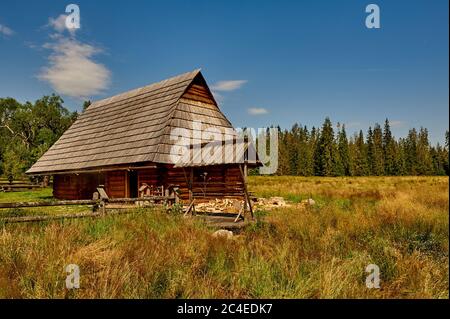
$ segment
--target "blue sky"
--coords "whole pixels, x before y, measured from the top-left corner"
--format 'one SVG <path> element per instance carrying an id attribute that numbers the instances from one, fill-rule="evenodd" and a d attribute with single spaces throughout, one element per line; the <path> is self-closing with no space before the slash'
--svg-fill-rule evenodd
<path id="1" fill-rule="evenodd" d="M 395 136 L 405 136 L 409 128 L 423 126 L 429 129 L 432 142 L 442 142 L 449 123 L 448 0 L 418 1 L 355 1 L 217 1 L 74 1 L 81 10 L 81 28 L 72 34 L 60 27 L 61 17 L 70 1 L 0 1 L 0 97 L 11 96 L 21 101 L 34 100 L 45 94 L 61 93 L 69 110 L 80 110 L 84 98 L 95 100 L 201 67 L 210 86 L 214 88 L 223 111 L 236 127 L 261 127 L 273 124 L 289 129 L 295 121 L 308 126 L 320 126 L 327 115 L 335 122 L 345 123 L 350 133 L 390 118 Z M 374 2 L 381 8 L 381 29 L 365 28 L 365 6 Z"/>

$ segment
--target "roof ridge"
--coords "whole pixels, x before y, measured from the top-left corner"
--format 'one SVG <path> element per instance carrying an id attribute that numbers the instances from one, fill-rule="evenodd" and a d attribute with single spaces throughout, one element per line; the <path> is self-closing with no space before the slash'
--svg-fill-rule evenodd
<path id="1" fill-rule="evenodd" d="M 198 68 L 192 71 L 187 72 L 168 78 L 164 79 L 160 81 L 151 83 L 144 86 L 129 90 L 109 97 L 92 102 L 88 109 L 95 109 L 109 103 L 116 102 L 128 99 L 128 98 L 133 97 L 153 87 L 157 87 L 159 84 L 162 87 L 164 87 L 166 83 L 173 82 L 177 82 L 186 81 L 194 79 L 201 70 L 201 68 Z M 182 80 L 184 77 L 187 79 Z"/>

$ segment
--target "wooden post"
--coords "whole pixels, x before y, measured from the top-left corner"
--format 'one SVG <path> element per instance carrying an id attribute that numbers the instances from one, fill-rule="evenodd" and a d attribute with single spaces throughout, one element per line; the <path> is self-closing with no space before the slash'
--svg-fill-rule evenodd
<path id="1" fill-rule="evenodd" d="M 178 187 L 175 187 L 173 188 L 174 196 L 175 199 L 174 200 L 175 204 L 178 204 L 180 199 L 179 198 L 178 189 L 179 189 Z"/>
<path id="2" fill-rule="evenodd" d="M 242 165 L 239 165 L 240 173 L 241 171 L 241 176 L 243 180 L 243 185 L 245 198 L 247 202 L 249 208 L 250 214 L 251 212 L 251 217 L 254 218 L 253 210 L 252 207 L 249 195 L 248 194 L 247 185 L 247 181 L 243 170 Z"/>
<path id="3" fill-rule="evenodd" d="M 130 195 L 130 187 L 129 183 L 130 183 L 129 175 L 129 171 L 128 170 L 124 172 L 125 176 L 124 174 L 125 190 L 125 196 L 123 197 L 128 198 L 132 197 Z"/>
<path id="4" fill-rule="evenodd" d="M 190 170 L 189 183 L 188 188 L 189 186 L 189 200 L 192 201 L 193 201 L 193 196 L 194 198 L 193 193 L 193 169 L 191 166 Z"/>
<path id="5" fill-rule="evenodd" d="M 43 181 L 42 186 L 44 187 L 48 187 L 49 181 L 49 177 L 50 176 L 46 175 L 43 177 Z"/>
<path id="6" fill-rule="evenodd" d="M 100 203 L 100 213 L 103 215 L 107 214 L 106 213 L 106 202 L 103 198 Z"/>
<path id="7" fill-rule="evenodd" d="M 189 205 L 184 214 L 184 216 L 187 216 L 190 212 L 193 208 L 194 210 L 194 201 L 191 201 Z"/>

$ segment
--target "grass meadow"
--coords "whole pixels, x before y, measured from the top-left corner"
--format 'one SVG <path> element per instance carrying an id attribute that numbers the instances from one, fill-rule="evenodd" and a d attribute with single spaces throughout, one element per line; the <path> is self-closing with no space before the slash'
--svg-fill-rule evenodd
<path id="1" fill-rule="evenodd" d="M 270 177 L 249 177 L 249 189 L 258 197 L 282 196 L 294 205 L 256 213 L 258 220 L 231 239 L 213 238 L 213 231 L 199 220 L 150 209 L 139 209 L 129 214 L 71 220 L 16 224 L 0 224 L 0 298 L 449 298 L 449 177 L 362 177 L 358 178 Z M 33 192 L 13 193 L 0 193 L 0 202 L 45 200 L 51 198 L 51 189 Z M 56 214 L 68 208 L 54 208 L 0 210 L 0 216 L 16 216 L 32 214 Z M 80 289 L 65 289 L 66 269 L 67 264 L 77 264 L 80 268 Z M 365 267 L 370 264 L 380 266 L 380 289 L 367 289 Z M 306 207 L 298 203 L 307 198 L 313 198 L 317 204 Z M 81 206 L 69 208 L 76 212 L 88 209 Z"/>

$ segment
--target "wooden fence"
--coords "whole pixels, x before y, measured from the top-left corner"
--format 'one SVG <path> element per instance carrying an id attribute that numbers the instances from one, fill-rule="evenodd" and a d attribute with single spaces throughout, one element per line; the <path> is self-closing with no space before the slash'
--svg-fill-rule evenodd
<path id="1" fill-rule="evenodd" d="M 32 183 L 31 181 L 27 180 L 18 180 L 10 182 L 8 180 L 0 179 L 0 192 L 11 192 L 16 191 L 29 190 L 40 189 L 44 187 L 43 183 L 36 184 L 38 183 Z"/>
<path id="2" fill-rule="evenodd" d="M 84 205 L 92 206 L 92 212 L 77 213 L 71 214 L 60 214 L 56 215 L 34 216 L 8 217 L 0 217 L 0 222 L 8 223 L 41 221 L 59 219 L 66 219 L 103 216 L 107 214 L 111 215 L 123 213 L 127 213 L 127 211 L 120 211 L 116 208 L 113 208 L 113 211 L 107 211 L 107 206 L 110 204 L 122 204 L 142 202 L 147 202 L 152 206 L 166 204 L 170 205 L 178 203 L 178 197 L 174 195 L 172 196 L 157 196 L 137 198 L 122 198 L 83 200 L 48 201 L 34 202 L 24 202 L 0 203 L 0 209 L 28 208 L 37 207 L 66 206 L 75 205 L 79 206 Z"/>

